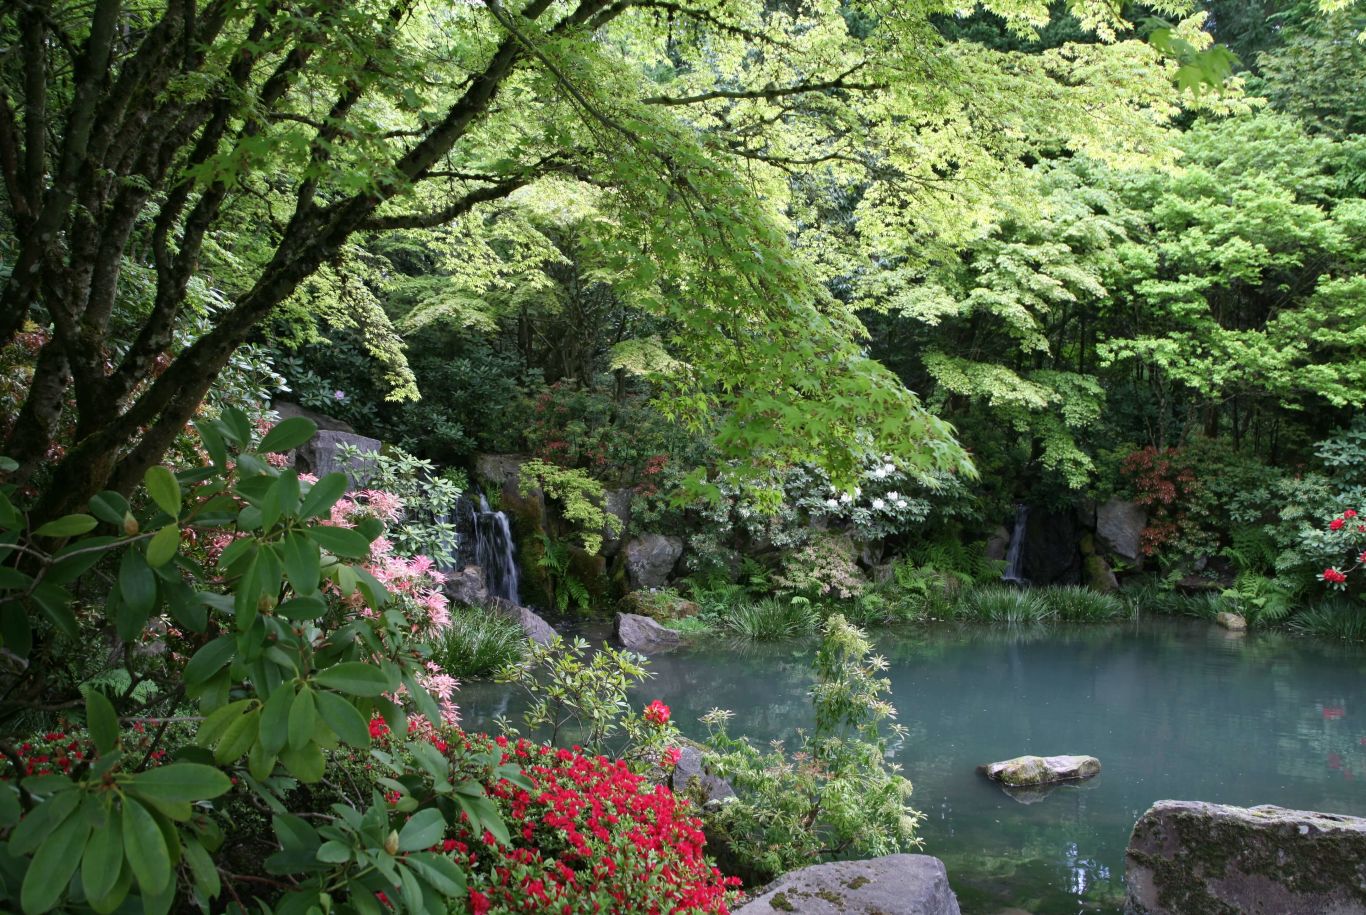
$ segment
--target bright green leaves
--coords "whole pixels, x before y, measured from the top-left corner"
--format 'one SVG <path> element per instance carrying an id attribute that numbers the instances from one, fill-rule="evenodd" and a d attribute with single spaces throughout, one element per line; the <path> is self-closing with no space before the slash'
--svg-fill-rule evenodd
<path id="1" fill-rule="evenodd" d="M 130 790 L 149 800 L 171 803 L 190 802 L 215 798 L 227 793 L 233 787 L 230 778 L 217 768 L 197 763 L 178 762 L 144 771 L 131 777 Z"/>
<path id="2" fill-rule="evenodd" d="M 180 486 L 172 472 L 163 466 L 154 466 L 149 468 L 144 476 L 144 484 L 150 497 L 157 506 L 174 520 L 180 515 L 182 497 Z"/>
<path id="3" fill-rule="evenodd" d="M 94 529 L 98 523 L 96 518 L 87 514 L 72 514 L 53 520 L 42 525 L 34 531 L 35 535 L 41 537 L 64 538 L 85 534 Z"/>

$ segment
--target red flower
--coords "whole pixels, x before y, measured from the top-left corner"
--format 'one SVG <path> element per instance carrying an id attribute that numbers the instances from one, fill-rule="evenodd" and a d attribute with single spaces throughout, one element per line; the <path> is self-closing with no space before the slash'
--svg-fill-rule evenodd
<path id="1" fill-rule="evenodd" d="M 1343 518 L 1339 517 L 1332 520 L 1329 525 L 1329 529 L 1332 531 L 1337 531 L 1343 528 L 1345 522 Z"/>
<path id="2" fill-rule="evenodd" d="M 1342 719 L 1345 715 L 1345 709 L 1341 707 L 1324 707 L 1322 710 L 1322 717 L 1326 720 L 1337 720 Z"/>
<path id="3" fill-rule="evenodd" d="M 487 896 L 477 890 L 470 889 L 469 894 L 469 901 L 471 910 L 474 915 L 484 915 L 489 911 L 491 904 Z"/>
<path id="4" fill-rule="evenodd" d="M 644 719 L 649 723 L 660 726 L 667 723 L 670 719 L 670 708 L 659 700 L 653 700 L 646 708 L 644 712 Z"/>
<path id="5" fill-rule="evenodd" d="M 1355 518 L 1358 514 L 1356 510 L 1348 509 L 1343 513 L 1343 517 L 1347 519 Z"/>
<path id="6" fill-rule="evenodd" d="M 389 732 L 389 728 L 382 718 L 376 717 L 370 720 L 369 725 L 369 731 L 372 738 L 378 738 L 383 736 Z"/>
<path id="7" fill-rule="evenodd" d="M 669 747 L 664 751 L 663 758 L 665 765 L 669 768 L 676 767 L 681 757 L 681 750 L 676 747 Z"/>
<path id="8" fill-rule="evenodd" d="M 1346 581 L 1346 575 L 1338 569 L 1329 567 L 1325 569 L 1321 576 L 1324 581 L 1329 583 L 1338 584 L 1342 583 Z"/>

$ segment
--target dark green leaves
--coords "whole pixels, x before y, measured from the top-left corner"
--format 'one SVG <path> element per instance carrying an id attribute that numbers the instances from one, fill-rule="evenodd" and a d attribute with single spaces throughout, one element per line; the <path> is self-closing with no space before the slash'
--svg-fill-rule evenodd
<path id="1" fill-rule="evenodd" d="M 357 531 L 351 529 L 331 526 L 316 526 L 308 529 L 308 535 L 317 544 L 337 556 L 354 559 L 363 559 L 369 557 L 370 541 Z"/>
<path id="2" fill-rule="evenodd" d="M 281 422 L 271 429 L 262 439 L 257 448 L 261 453 L 275 453 L 287 451 L 303 444 L 312 438 L 318 429 L 315 423 L 303 417 L 292 417 Z"/>
<path id="3" fill-rule="evenodd" d="M 21 889 L 21 904 L 26 915 L 36 915 L 54 908 L 79 864 L 92 825 L 90 818 L 74 812 L 64 819 L 47 837 L 38 848 L 30 864 Z"/>
<path id="4" fill-rule="evenodd" d="M 407 852 L 429 848 L 440 841 L 446 831 L 446 821 L 438 809 L 428 808 L 415 813 L 405 824 L 399 834 L 399 850 Z"/>
<path id="5" fill-rule="evenodd" d="M 131 781 L 132 788 L 146 798 L 169 803 L 188 802 L 211 799 L 226 793 L 233 787 L 230 778 L 216 767 L 196 763 L 178 762 L 145 771 L 134 775 Z"/>
<path id="6" fill-rule="evenodd" d="M 153 816 L 142 804 L 128 797 L 124 804 L 122 823 L 122 836 L 128 862 L 143 894 L 156 895 L 166 888 L 171 876 L 170 853 L 161 830 Z"/>
<path id="7" fill-rule="evenodd" d="M 99 690 L 91 688 L 86 692 L 86 705 L 87 727 L 100 755 L 105 755 L 114 750 L 118 743 L 119 733 L 119 722 L 112 704 Z"/>
<path id="8" fill-rule="evenodd" d="M 348 480 L 345 474 L 340 472 L 333 472 L 324 476 L 312 485 L 300 504 L 299 515 L 304 518 L 326 517 L 335 503 L 344 493 L 348 485 Z"/>
<path id="9" fill-rule="evenodd" d="M 98 522 L 96 518 L 88 514 L 71 514 L 56 519 L 40 526 L 34 532 L 36 536 L 44 537 L 61 538 L 81 535 L 94 529 Z"/>
<path id="10" fill-rule="evenodd" d="M 180 531 L 176 524 L 168 524 L 159 530 L 148 543 L 146 550 L 146 562 L 153 567 L 161 566 L 173 558 L 180 544 Z"/>
<path id="11" fill-rule="evenodd" d="M 313 678 L 317 684 L 356 696 L 367 697 L 379 696 L 396 688 L 398 684 L 394 682 L 379 668 L 372 665 L 359 662 L 343 662 L 321 671 Z"/>
<path id="12" fill-rule="evenodd" d="M 117 621 L 119 634 L 125 641 L 133 641 L 141 631 L 154 609 L 156 597 L 156 578 L 143 555 L 136 550 L 130 548 L 122 555 L 118 575 L 118 586 L 123 608 Z"/>

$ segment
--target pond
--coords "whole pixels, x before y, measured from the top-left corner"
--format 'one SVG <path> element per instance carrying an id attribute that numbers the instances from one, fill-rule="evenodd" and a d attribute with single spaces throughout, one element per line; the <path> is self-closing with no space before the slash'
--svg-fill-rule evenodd
<path id="1" fill-rule="evenodd" d="M 1147 620 L 1130 624 L 1019 629 L 948 626 L 878 633 L 878 649 L 888 658 L 899 720 L 911 730 L 895 757 L 915 785 L 914 804 L 927 815 L 921 829 L 925 852 L 943 859 L 965 915 L 1117 912 L 1122 900 L 1124 851 L 1133 822 L 1155 800 L 1172 798 L 1247 805 L 1264 803 L 1366 816 L 1366 649 L 1273 635 L 1242 635 L 1186 621 Z M 674 719 L 688 736 L 703 736 L 697 718 L 715 706 L 736 712 L 731 732 L 762 740 L 790 736 L 795 727 L 809 726 L 810 644 L 744 645 L 714 642 L 651 659 L 656 676 L 639 692 L 643 701 L 658 697 L 673 707 Z M 1024 754 L 1093 754 L 1102 760 L 1103 774 L 1080 787 L 1061 787 L 1044 798 L 1014 799 L 974 772 L 978 764 Z M 494 714 L 512 711 L 504 687 L 468 683 L 459 696 L 467 727 L 488 729 Z"/>

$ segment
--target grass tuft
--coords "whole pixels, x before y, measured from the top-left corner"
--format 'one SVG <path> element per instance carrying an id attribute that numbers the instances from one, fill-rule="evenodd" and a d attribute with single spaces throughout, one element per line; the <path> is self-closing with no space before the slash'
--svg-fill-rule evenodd
<path id="1" fill-rule="evenodd" d="M 442 635 L 434 647 L 434 659 L 451 675 L 461 678 L 487 677 L 506 665 L 521 660 L 526 648 L 526 634 L 518 623 L 484 609 L 452 607 L 451 612 L 451 625 Z"/>

